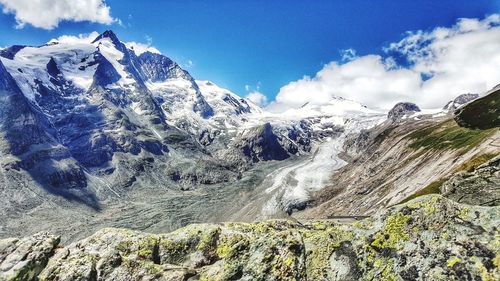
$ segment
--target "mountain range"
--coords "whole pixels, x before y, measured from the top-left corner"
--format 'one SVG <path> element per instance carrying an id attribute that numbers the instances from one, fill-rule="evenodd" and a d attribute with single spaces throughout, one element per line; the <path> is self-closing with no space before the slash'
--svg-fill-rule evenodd
<path id="1" fill-rule="evenodd" d="M 279 113 L 271 112 L 209 81 L 197 80 L 168 57 L 147 51 L 139 53 L 122 42 L 109 29 L 89 42 L 60 42 L 54 39 L 42 46 L 17 45 L 0 50 L 0 210 L 0 237 L 25 236 L 45 230 L 61 235 L 64 242 L 72 242 L 85 237 L 104 227 L 130 228 L 155 233 L 170 231 L 189 224 L 227 221 L 250 222 L 258 220 L 285 218 L 294 221 L 293 225 L 269 226 L 275 230 L 292 229 L 293 240 L 300 236 L 310 238 L 316 226 L 305 226 L 300 223 L 312 219 L 352 219 L 378 214 L 385 209 L 425 195 L 439 193 L 450 199 L 438 197 L 439 203 L 452 209 L 447 200 L 474 205 L 497 206 L 500 199 L 498 192 L 499 117 L 498 108 L 500 90 L 498 86 L 486 93 L 460 95 L 441 109 L 424 110 L 412 103 L 400 102 L 389 112 L 371 109 L 357 102 L 337 97 L 322 105 L 308 104 Z M 391 219 L 390 215 L 377 215 L 369 223 L 374 229 Z M 217 230 L 234 234 L 233 226 Z M 361 231 L 350 229 L 348 235 L 359 236 Z M 48 239 L 55 245 L 53 238 L 35 236 L 36 241 Z M 358 274 L 358 270 L 335 274 Z M 470 195 L 480 189 L 480 198 Z M 160 256 L 151 254 L 153 262 Z M 317 277 L 317 272 L 307 272 Z"/>

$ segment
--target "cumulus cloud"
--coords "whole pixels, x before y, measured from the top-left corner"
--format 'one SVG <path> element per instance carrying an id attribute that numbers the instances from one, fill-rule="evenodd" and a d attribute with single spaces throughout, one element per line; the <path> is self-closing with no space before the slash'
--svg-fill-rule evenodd
<path id="1" fill-rule="evenodd" d="M 141 43 L 132 41 L 130 42 L 125 43 L 126 47 L 134 51 L 136 55 L 139 55 L 147 51 L 154 53 L 160 54 L 161 53 L 159 50 L 152 46 L 153 40 L 152 36 L 146 35 L 145 34 L 146 43 Z"/>
<path id="2" fill-rule="evenodd" d="M 0 0 L 0 3 L 3 7 L 3 13 L 9 13 L 14 14 L 17 24 L 16 28 L 23 28 L 27 23 L 35 27 L 50 30 L 58 26 L 59 22 L 64 21 L 72 21 L 76 22 L 87 21 L 105 24 L 110 24 L 114 22 L 118 22 L 118 20 L 111 17 L 110 13 L 110 9 L 103 0 L 15 0 Z"/>
<path id="3" fill-rule="evenodd" d="M 99 36 L 99 33 L 95 31 L 92 32 L 87 34 L 80 34 L 77 36 L 67 35 L 63 35 L 57 38 L 50 40 L 49 43 L 54 42 L 70 44 L 85 43 L 90 43 L 96 38 Z"/>
<path id="4" fill-rule="evenodd" d="M 306 103 L 321 105 L 326 103 L 336 96 L 357 101 L 373 108 L 388 109 L 401 100 L 413 102 L 424 108 L 437 108 L 442 106 L 448 101 L 463 93 L 482 93 L 500 83 L 500 16 L 496 14 L 482 20 L 474 19 L 461 19 L 453 26 L 449 28 L 438 27 L 431 31 L 408 32 L 400 42 L 393 43 L 384 49 L 384 55 L 373 55 L 357 56 L 353 50 L 344 51 L 342 62 L 329 62 L 313 77 L 306 77 L 290 83 L 281 88 L 279 93 L 270 108 L 278 111 L 299 107 Z"/>
<path id="5" fill-rule="evenodd" d="M 262 107 L 267 105 L 268 101 L 267 97 L 263 94 L 260 92 L 256 91 L 252 91 L 245 97 L 249 100 L 257 105 Z"/>
<path id="6" fill-rule="evenodd" d="M 127 48 L 131 49 L 136 53 L 134 54 L 139 55 L 147 51 L 151 52 L 152 53 L 156 53 L 160 54 L 161 52 L 150 44 L 151 43 L 142 43 L 131 41 L 124 44 L 128 47 Z"/>

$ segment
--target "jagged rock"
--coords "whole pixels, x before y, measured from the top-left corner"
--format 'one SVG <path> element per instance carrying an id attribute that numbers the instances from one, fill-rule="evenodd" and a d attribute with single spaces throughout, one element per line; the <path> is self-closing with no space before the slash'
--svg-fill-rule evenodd
<path id="1" fill-rule="evenodd" d="M 469 94 L 464 94 L 460 95 L 452 101 L 448 102 L 443 108 L 445 110 L 449 111 L 453 111 L 466 104 L 480 97 L 479 96 L 478 94 L 474 94 L 468 93 Z"/>
<path id="2" fill-rule="evenodd" d="M 250 129 L 245 132 L 234 141 L 234 149 L 227 152 L 227 156 L 230 160 L 239 159 L 247 159 L 254 163 L 261 161 L 278 160 L 284 160 L 290 156 L 286 150 L 281 145 L 277 136 L 276 136 L 270 123 L 267 123 Z"/>
<path id="3" fill-rule="evenodd" d="M 481 165 L 472 171 L 466 171 L 455 174 L 440 187 L 441 193 L 446 197 L 458 202 L 475 205 L 494 206 L 500 205 L 500 155 Z"/>
<path id="4" fill-rule="evenodd" d="M 500 207 L 479 207 L 462 205 L 437 195 L 429 195 L 378 213 L 372 217 L 352 224 L 341 224 L 330 221 L 313 221 L 301 223 L 284 220 L 277 220 L 252 223 L 201 224 L 188 226 L 167 234 L 151 234 L 122 229 L 106 228 L 85 239 L 58 250 L 37 278 L 43 280 L 265 280 L 493 280 L 500 278 L 500 252 L 497 239 Z M 11 243 L 12 239 L 1 240 L 0 245 Z"/>
<path id="5" fill-rule="evenodd" d="M 50 257 L 54 254 L 55 250 L 59 243 L 59 238 L 47 233 L 40 233 L 22 239 L 12 238 L 0 240 L 0 280 L 37 280 L 37 277 L 47 264 Z"/>
<path id="6" fill-rule="evenodd" d="M 138 58 L 140 64 L 147 79 L 153 82 L 160 82 L 164 81 L 168 79 L 177 78 L 181 78 L 189 80 L 194 81 L 187 71 L 183 70 L 179 65 L 167 57 L 163 56 L 164 55 L 149 52 L 145 52 L 140 54 Z"/>
<path id="7" fill-rule="evenodd" d="M 400 102 L 395 105 L 388 113 L 388 118 L 395 121 L 401 119 L 410 114 L 421 111 L 419 107 L 415 104 L 407 102 Z"/>
<path id="8" fill-rule="evenodd" d="M 0 50 L 0 57 L 3 57 L 11 60 L 15 57 L 16 53 L 23 49 L 23 48 L 27 46 L 19 45 L 13 45 L 13 46 Z"/>

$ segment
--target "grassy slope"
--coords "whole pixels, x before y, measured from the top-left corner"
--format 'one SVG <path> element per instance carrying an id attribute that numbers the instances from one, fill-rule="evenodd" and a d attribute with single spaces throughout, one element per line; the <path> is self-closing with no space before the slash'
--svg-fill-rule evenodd
<path id="1" fill-rule="evenodd" d="M 486 138 L 490 136 L 498 130 L 497 128 L 487 129 L 488 130 L 466 128 L 458 126 L 458 125 L 454 120 L 450 119 L 430 127 L 419 130 L 412 133 L 408 136 L 412 141 L 410 148 L 417 149 L 423 148 L 427 150 L 458 149 L 467 149 L 478 145 Z"/>
<path id="2" fill-rule="evenodd" d="M 487 129 L 496 127 L 500 127 L 500 89 L 482 98 L 476 100 L 467 105 L 456 112 L 455 119 L 460 126 L 470 128 Z"/>
<path id="3" fill-rule="evenodd" d="M 430 150 L 444 150 L 448 149 L 459 150 L 467 150 L 476 146 L 483 142 L 487 138 L 496 132 L 498 128 L 483 129 L 460 127 L 454 120 L 450 119 L 433 126 L 421 129 L 409 134 L 408 138 L 412 140 L 410 147 L 417 150 L 422 148 L 422 154 Z M 442 178 L 431 183 L 408 197 L 399 203 L 404 203 L 417 197 L 429 194 L 436 194 L 440 193 L 439 188 L 448 178 Z M 478 166 L 486 162 L 496 156 L 495 154 L 479 155 L 463 163 L 456 171 L 472 171 Z M 482 110 L 488 111 L 486 108 Z"/>

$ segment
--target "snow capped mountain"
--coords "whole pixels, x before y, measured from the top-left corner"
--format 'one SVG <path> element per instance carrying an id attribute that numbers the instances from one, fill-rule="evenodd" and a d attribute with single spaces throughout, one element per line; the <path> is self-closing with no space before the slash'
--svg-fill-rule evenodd
<path id="1" fill-rule="evenodd" d="M 184 198 L 184 193 L 176 193 L 202 186 L 253 188 L 264 196 L 258 211 L 249 214 L 271 216 L 283 210 L 287 211 L 307 201 L 309 193 L 322 188 L 327 182 L 331 172 L 346 164 L 337 157 L 345 136 L 373 126 L 385 120 L 385 114 L 371 110 L 356 102 L 335 97 L 326 105 L 306 105 L 280 113 L 270 112 L 239 96 L 208 81 L 196 80 L 176 63 L 164 55 L 145 51 L 138 55 L 124 43 L 111 31 L 106 31 L 92 40 L 53 40 L 43 46 L 13 46 L 0 51 L 1 136 L 2 157 L 0 175 L 7 179 L 0 184 L 10 197 L 18 198 L 11 207 L 13 215 L 20 201 L 30 209 L 44 204 L 53 195 L 95 208 L 109 208 L 115 200 L 142 200 L 154 194 Z M 254 185 L 248 183 L 249 178 L 263 176 L 259 169 L 268 169 L 273 165 L 279 168 L 269 179 Z M 31 189 L 20 195 L 16 192 L 16 186 L 39 187 L 47 194 L 33 196 Z M 222 189 L 221 194 L 231 189 Z"/>

